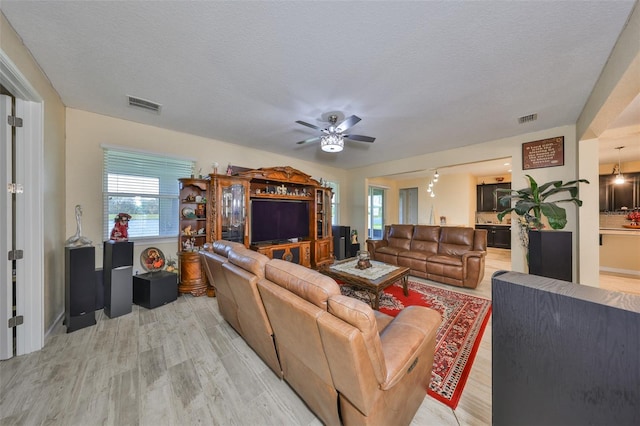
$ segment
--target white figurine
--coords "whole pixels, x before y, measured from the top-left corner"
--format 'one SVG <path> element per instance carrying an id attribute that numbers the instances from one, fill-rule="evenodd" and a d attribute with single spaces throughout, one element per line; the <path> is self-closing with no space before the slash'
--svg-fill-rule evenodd
<path id="1" fill-rule="evenodd" d="M 77 227 L 76 232 L 74 236 L 68 238 L 65 242 L 65 246 L 75 247 L 79 247 L 92 246 L 92 241 L 86 237 L 82 236 L 82 225 L 81 221 L 82 211 L 81 205 L 76 205 L 75 208 L 76 223 Z"/>

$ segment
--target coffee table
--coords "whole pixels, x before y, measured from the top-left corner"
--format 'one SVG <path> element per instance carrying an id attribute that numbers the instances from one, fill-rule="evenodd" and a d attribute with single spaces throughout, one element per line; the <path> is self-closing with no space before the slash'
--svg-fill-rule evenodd
<path id="1" fill-rule="evenodd" d="M 380 294 L 383 290 L 399 280 L 401 281 L 403 288 L 404 295 L 408 296 L 408 285 L 409 268 L 387 264 L 382 262 L 375 261 L 371 261 L 372 267 L 362 271 L 354 268 L 358 258 L 350 258 L 327 265 L 322 266 L 319 270 L 322 274 L 341 281 L 346 284 L 360 288 L 365 290 L 373 296 L 372 305 L 373 309 L 379 310 Z"/>

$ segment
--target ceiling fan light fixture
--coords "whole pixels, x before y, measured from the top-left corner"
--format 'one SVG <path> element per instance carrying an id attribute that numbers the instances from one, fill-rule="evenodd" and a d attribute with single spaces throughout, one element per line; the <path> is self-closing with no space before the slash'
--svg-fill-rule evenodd
<path id="1" fill-rule="evenodd" d="M 343 136 L 338 134 L 332 133 L 332 134 L 321 136 L 321 149 L 326 152 L 339 152 L 343 150 L 344 144 L 344 140 Z"/>

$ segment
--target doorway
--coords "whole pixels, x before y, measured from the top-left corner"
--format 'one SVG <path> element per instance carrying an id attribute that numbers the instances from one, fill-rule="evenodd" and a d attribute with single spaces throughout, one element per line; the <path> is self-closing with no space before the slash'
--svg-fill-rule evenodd
<path id="1" fill-rule="evenodd" d="M 418 224 L 418 188 L 404 188 L 399 190 L 399 218 L 400 224 Z"/>
<path id="2" fill-rule="evenodd" d="M 382 239 L 384 231 L 385 217 L 384 213 L 385 209 L 385 189 L 379 187 L 371 186 L 369 187 L 368 202 L 368 238 L 373 239 Z"/>
<path id="3" fill-rule="evenodd" d="M 44 214 L 43 191 L 43 127 L 44 107 L 43 100 L 4 52 L 0 49 L 0 84 L 3 88 L 0 136 L 2 142 L 0 150 L 2 165 L 2 190 L 0 234 L 0 254 L 4 260 L 0 265 L 0 325 L 0 360 L 42 349 L 44 342 L 44 233 L 43 220 Z M 17 120 L 9 126 L 8 114 L 22 119 L 20 124 Z M 7 325 L 15 325 L 10 329 Z"/>

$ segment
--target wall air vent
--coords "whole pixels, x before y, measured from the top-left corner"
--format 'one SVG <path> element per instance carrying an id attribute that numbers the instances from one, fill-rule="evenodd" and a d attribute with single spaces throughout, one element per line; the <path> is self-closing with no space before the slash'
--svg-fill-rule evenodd
<path id="1" fill-rule="evenodd" d="M 128 102 L 129 106 L 140 108 L 150 111 L 155 112 L 159 114 L 161 109 L 162 105 L 158 104 L 154 102 L 136 97 L 128 96 Z"/>
<path id="2" fill-rule="evenodd" d="M 537 119 L 537 113 L 533 113 L 535 114 L 532 114 L 524 116 L 518 118 L 518 123 L 521 124 L 527 123 L 529 122 L 536 121 Z"/>

